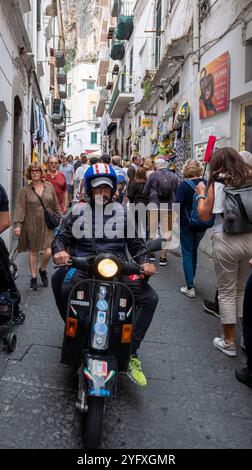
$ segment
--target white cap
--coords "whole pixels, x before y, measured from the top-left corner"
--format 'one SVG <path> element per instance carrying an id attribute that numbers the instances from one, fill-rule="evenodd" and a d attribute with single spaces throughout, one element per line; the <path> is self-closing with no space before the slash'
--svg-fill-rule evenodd
<path id="1" fill-rule="evenodd" d="M 102 185 L 107 185 L 111 187 L 113 190 L 113 184 L 110 178 L 104 177 L 98 177 L 91 181 L 91 187 L 94 188 L 98 187 Z"/>

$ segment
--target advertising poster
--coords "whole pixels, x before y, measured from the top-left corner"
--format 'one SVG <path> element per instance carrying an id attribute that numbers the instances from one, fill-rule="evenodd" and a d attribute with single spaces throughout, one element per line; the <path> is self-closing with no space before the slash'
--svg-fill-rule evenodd
<path id="1" fill-rule="evenodd" d="M 229 105 L 229 70 L 230 66 L 229 59 L 229 52 L 226 52 L 214 60 L 201 69 L 199 81 L 200 86 L 199 94 L 200 92 L 200 119 L 205 119 L 223 112 L 228 111 Z"/>

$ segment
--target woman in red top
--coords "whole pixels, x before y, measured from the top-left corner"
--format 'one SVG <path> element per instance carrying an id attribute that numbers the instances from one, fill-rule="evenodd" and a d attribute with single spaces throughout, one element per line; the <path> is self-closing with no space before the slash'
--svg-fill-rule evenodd
<path id="1" fill-rule="evenodd" d="M 50 182 L 53 186 L 55 190 L 58 201 L 62 214 L 66 214 L 68 210 L 68 195 L 66 179 L 63 173 L 58 171 L 58 160 L 56 156 L 50 156 L 48 159 L 48 169 L 46 177 L 46 181 Z"/>

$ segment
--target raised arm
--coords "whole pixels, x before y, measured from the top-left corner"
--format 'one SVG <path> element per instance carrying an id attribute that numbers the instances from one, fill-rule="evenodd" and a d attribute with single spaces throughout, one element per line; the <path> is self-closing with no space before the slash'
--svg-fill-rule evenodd
<path id="1" fill-rule="evenodd" d="M 200 182 L 195 189 L 198 195 L 199 200 L 198 201 L 198 214 L 199 218 L 203 221 L 207 221 L 211 218 L 214 205 L 215 198 L 214 193 L 214 186 L 212 185 L 209 187 L 206 195 L 206 187 L 204 183 Z"/>

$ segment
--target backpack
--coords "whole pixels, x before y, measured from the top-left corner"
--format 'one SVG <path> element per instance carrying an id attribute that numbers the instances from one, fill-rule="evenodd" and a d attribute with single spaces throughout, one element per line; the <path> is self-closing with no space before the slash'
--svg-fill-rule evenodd
<path id="1" fill-rule="evenodd" d="M 208 221 L 202 221 L 198 216 L 198 212 L 197 208 L 198 206 L 197 193 L 194 193 L 192 207 L 190 213 L 186 210 L 186 213 L 188 218 L 189 224 L 189 228 L 193 231 L 205 231 L 213 226 L 215 221 L 215 215 L 211 217 Z M 184 180 L 194 191 L 195 192 L 196 184 L 190 180 Z"/>
<path id="2" fill-rule="evenodd" d="M 164 172 L 160 173 L 156 188 L 159 199 L 170 200 L 172 196 L 172 182 L 168 172 L 166 171 L 162 171 Z"/>
<path id="3" fill-rule="evenodd" d="M 240 188 L 226 187 L 224 189 L 225 194 L 224 211 L 223 220 L 224 218 L 223 231 L 228 234 L 240 234 L 252 232 L 252 185 Z"/>

